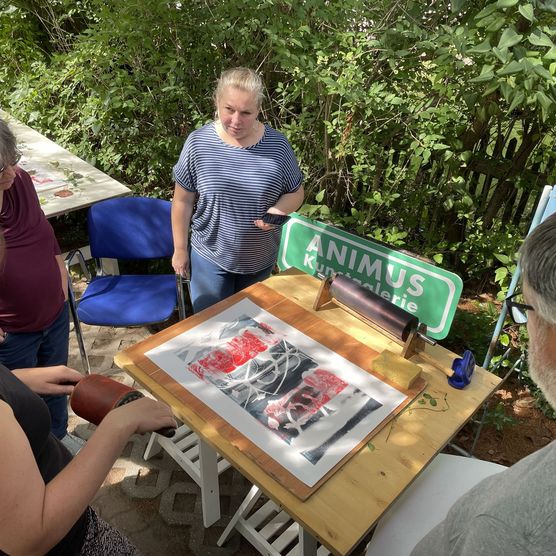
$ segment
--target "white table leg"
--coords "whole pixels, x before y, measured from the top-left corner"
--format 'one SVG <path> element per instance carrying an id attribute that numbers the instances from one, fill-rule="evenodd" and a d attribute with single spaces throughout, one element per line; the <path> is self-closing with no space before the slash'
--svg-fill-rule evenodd
<path id="1" fill-rule="evenodd" d="M 162 447 L 158 441 L 158 435 L 154 431 L 151 435 L 144 453 L 143 458 L 147 460 L 161 451 Z"/>
<path id="2" fill-rule="evenodd" d="M 229 538 L 236 526 L 239 520 L 249 513 L 262 494 L 262 491 L 257 486 L 253 485 L 247 495 L 230 521 L 222 534 L 216 544 L 221 547 Z"/>
<path id="3" fill-rule="evenodd" d="M 199 439 L 199 458 L 203 520 L 204 525 L 207 529 L 219 520 L 221 515 L 220 510 L 219 489 L 217 459 L 217 454 L 215 450 L 205 442 Z"/>
<path id="4" fill-rule="evenodd" d="M 315 538 L 303 528 L 304 527 L 299 526 L 299 556 L 317 556 L 317 542 Z"/>

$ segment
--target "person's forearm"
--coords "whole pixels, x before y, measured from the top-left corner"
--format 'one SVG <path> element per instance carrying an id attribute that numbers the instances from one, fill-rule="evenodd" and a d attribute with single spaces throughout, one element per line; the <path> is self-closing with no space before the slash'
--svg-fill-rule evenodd
<path id="1" fill-rule="evenodd" d="M 32 390 L 36 393 L 46 395 L 68 395 L 72 393 L 74 385 L 81 380 L 82 376 L 79 372 L 64 365 L 59 365 L 47 367 L 33 368 L 12 369 L 12 374 Z"/>
<path id="2" fill-rule="evenodd" d="M 174 199 L 172 203 L 171 216 L 172 230 L 174 245 L 174 249 L 187 249 L 188 245 L 189 229 L 193 211 L 193 203 L 181 200 Z"/>
<path id="3" fill-rule="evenodd" d="M 185 204 L 180 202 L 173 202 L 171 213 L 172 230 L 174 245 L 174 249 L 187 249 L 188 243 L 189 227 L 189 223 L 186 223 L 187 208 Z"/>
<path id="4" fill-rule="evenodd" d="M 62 255 L 56 255 L 56 260 L 58 264 L 60 271 L 61 279 L 61 283 L 62 289 L 64 293 L 64 299 L 67 300 L 68 298 L 68 277 L 66 267 Z"/>
<path id="5" fill-rule="evenodd" d="M 51 481 L 47 484 L 44 498 L 42 544 L 41 550 L 46 551 L 62 539 L 84 511 L 104 481 L 108 473 L 126 445 L 129 437 L 133 432 L 128 425 L 120 425 L 116 419 L 105 418 L 101 423 L 91 438 L 69 464 Z"/>
<path id="6" fill-rule="evenodd" d="M 273 207 L 269 208 L 267 212 L 274 214 L 286 215 L 298 209 L 302 205 L 304 198 L 304 190 L 302 185 L 298 190 L 292 193 L 285 194 L 280 197 Z"/>

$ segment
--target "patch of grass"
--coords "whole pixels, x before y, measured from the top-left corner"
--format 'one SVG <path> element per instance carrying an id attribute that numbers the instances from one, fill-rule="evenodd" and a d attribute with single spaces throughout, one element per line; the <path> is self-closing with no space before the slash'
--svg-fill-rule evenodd
<path id="1" fill-rule="evenodd" d="M 478 364 L 482 364 L 488 349 L 489 344 L 499 313 L 498 309 L 493 302 L 466 301 L 458 307 L 448 336 L 440 342 L 444 347 L 457 354 L 462 354 L 467 348 L 473 352 L 475 359 Z"/>
<path id="2" fill-rule="evenodd" d="M 516 419 L 506 413 L 504 403 L 499 401 L 495 406 L 490 408 L 486 416 L 485 423 L 494 426 L 496 430 L 500 432 L 504 427 L 509 426 L 515 425 L 517 423 Z"/>

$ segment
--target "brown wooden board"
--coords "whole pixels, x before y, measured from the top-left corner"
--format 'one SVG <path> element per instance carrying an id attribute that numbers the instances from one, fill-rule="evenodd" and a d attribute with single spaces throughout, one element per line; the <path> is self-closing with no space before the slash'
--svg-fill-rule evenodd
<path id="1" fill-rule="evenodd" d="M 221 302 L 197 315 L 191 317 L 127 349 L 123 353 L 132 364 L 140 368 L 143 373 L 191 411 L 195 413 L 218 434 L 225 438 L 236 448 L 256 462 L 270 475 L 301 500 L 306 500 L 358 451 L 369 442 L 370 438 L 380 430 L 412 401 L 426 387 L 426 381 L 420 378 L 411 390 L 403 390 L 398 386 L 372 370 L 371 362 L 379 353 L 356 340 L 346 333 L 268 287 L 259 283 Z M 393 411 L 376 427 L 348 454 L 312 487 L 302 482 L 236 429 L 156 365 L 145 353 L 211 318 L 244 298 L 248 298 L 262 308 L 288 324 L 406 395 L 407 399 Z M 210 435 L 203 431 L 207 441 L 210 443 Z M 149 387 L 148 381 L 143 380 L 145 386 Z M 150 388 L 153 393 L 157 394 L 154 388 Z M 141 376 L 135 377 L 141 382 Z"/>

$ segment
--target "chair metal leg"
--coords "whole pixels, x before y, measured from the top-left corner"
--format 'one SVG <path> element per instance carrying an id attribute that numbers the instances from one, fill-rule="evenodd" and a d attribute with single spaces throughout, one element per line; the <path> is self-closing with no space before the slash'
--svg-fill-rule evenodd
<path id="1" fill-rule="evenodd" d="M 178 303 L 178 311 L 179 319 L 182 320 L 186 318 L 185 304 L 184 283 L 187 289 L 189 298 L 191 300 L 190 285 L 190 280 L 184 278 L 180 275 L 176 273 L 176 284 Z"/>
<path id="2" fill-rule="evenodd" d="M 469 452 L 470 455 L 473 456 L 475 450 L 480 436 L 485 423 L 488 412 L 488 406 L 485 402 L 483 405 L 481 417 L 478 424 L 473 441 L 472 445 Z"/>
<path id="3" fill-rule="evenodd" d="M 72 318 L 74 324 L 74 328 L 81 357 L 83 367 L 86 373 L 87 374 L 91 374 L 90 366 L 84 343 L 80 320 L 77 313 L 77 309 L 72 285 L 68 275 L 69 286 L 68 291 L 68 297 L 69 307 Z"/>
<path id="4" fill-rule="evenodd" d="M 87 267 L 84 255 L 78 248 L 69 252 L 65 259 L 68 282 L 68 297 L 69 307 L 73 322 L 82 362 L 83 368 L 87 374 L 91 374 L 90 366 L 84 343 L 80 320 L 77 313 L 77 305 L 71 277 L 70 267 L 73 263 L 73 259 L 77 257 L 77 259 L 82 271 L 88 282 L 91 280 L 91 275 Z"/>

